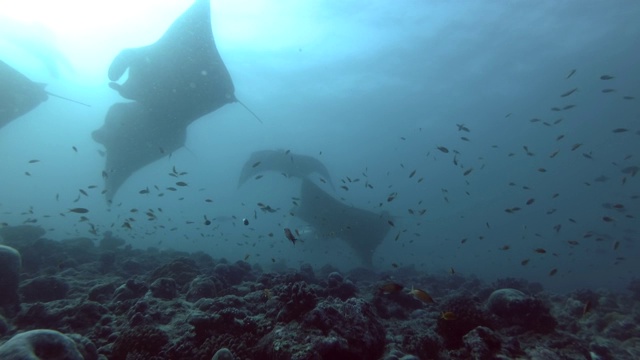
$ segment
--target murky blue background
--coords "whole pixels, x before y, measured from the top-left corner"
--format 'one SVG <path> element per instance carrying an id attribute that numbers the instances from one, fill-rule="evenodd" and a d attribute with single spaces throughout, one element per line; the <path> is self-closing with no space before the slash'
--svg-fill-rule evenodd
<path id="1" fill-rule="evenodd" d="M 373 257 L 377 269 L 391 269 L 391 264 L 410 265 L 431 273 L 454 271 L 491 280 L 500 277 L 526 277 L 558 291 L 584 287 L 622 288 L 639 270 L 640 177 L 621 172 L 625 167 L 640 166 L 640 3 L 633 1 L 293 1 L 213 1 L 212 6 L 213 37 L 235 83 L 236 95 L 265 121 L 262 125 L 238 104 L 230 104 L 190 125 L 186 147 L 136 173 L 123 185 L 109 208 L 101 193 L 104 148 L 92 140 L 91 132 L 101 126 L 108 107 L 122 99 L 108 87 L 107 67 L 121 49 L 152 44 L 192 2 L 188 1 L 8 2 L 0 7 L 0 58 L 37 82 L 47 83 L 48 91 L 91 104 L 91 109 L 53 98 L 0 130 L 0 221 L 14 226 L 25 222 L 45 227 L 49 238 L 91 237 L 89 223 L 67 210 L 76 206 L 91 209 L 87 216 L 100 234 L 108 229 L 136 247 L 206 251 L 213 256 L 268 265 L 275 259 L 295 268 L 302 262 L 348 268 L 360 265 L 350 249 L 338 239 L 311 239 L 294 247 L 282 234 L 282 227 L 305 229 L 305 224 L 289 215 L 293 196 L 299 196 L 300 182 L 272 172 L 237 189 L 239 171 L 252 152 L 265 149 L 285 149 L 319 158 L 328 167 L 336 184 L 367 175 L 374 189 L 365 188 L 364 182 L 347 184 L 350 191 L 320 186 L 348 204 L 374 211 L 388 210 L 399 218 Z M 181 179 L 190 185 L 159 198 L 153 186 L 163 189 L 176 183 L 168 174 L 174 167 L 189 174 Z M 258 201 L 281 210 L 271 215 L 259 210 Z M 158 219 L 150 222 L 143 213 L 153 208 Z M 428 209 L 424 216 L 410 215 L 409 209 Z M 128 217 L 136 218 L 130 230 L 121 226 Z M 567 97 L 559 96 L 574 87 L 579 90 Z M 385 201 L 391 192 L 399 193 L 393 202 Z M 203 216 L 218 220 L 206 227 Z M 577 105 L 566 111 L 550 110 L 568 105 Z M 459 131 L 456 124 L 464 124 L 471 132 Z M 244 216 L 252 221 L 248 227 L 240 223 Z M 137 193 L 148 186 L 152 191 L 147 195 Z M 504 210 L 521 207 L 514 215 Z M 46 67 L 56 66 L 57 77 Z M 606 73 L 615 79 L 600 80 Z M 544 247 L 546 255 L 533 252 Z M 447 146 L 447 154 L 436 149 Z"/>

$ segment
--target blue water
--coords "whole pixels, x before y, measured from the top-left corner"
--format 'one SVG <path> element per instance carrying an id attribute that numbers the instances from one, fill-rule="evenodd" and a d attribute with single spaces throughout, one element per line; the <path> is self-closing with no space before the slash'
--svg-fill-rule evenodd
<path id="1" fill-rule="evenodd" d="M 188 129 L 187 146 L 137 172 L 121 187 L 110 207 L 101 194 L 104 147 L 92 140 L 91 132 L 101 127 L 108 107 L 123 99 L 107 86 L 106 68 L 120 49 L 152 44 L 191 2 L 135 4 L 135 8 L 65 5 L 56 8 L 0 9 L 0 34 L 0 58 L 52 92 L 91 104 L 91 109 L 53 98 L 0 130 L 0 221 L 12 225 L 28 223 L 44 227 L 49 238 L 89 237 L 97 240 L 109 230 L 135 247 L 202 251 L 234 261 L 242 259 L 268 267 L 275 260 L 296 268 L 304 261 L 319 266 L 329 263 L 344 269 L 360 265 L 357 258 L 340 239 L 310 239 L 294 246 L 283 236 L 283 227 L 306 228 L 289 214 L 301 183 L 272 172 L 237 188 L 239 171 L 254 150 L 283 149 L 317 157 L 329 168 L 335 184 L 365 176 L 374 189 L 364 187 L 364 182 L 348 184 L 350 190 L 322 188 L 350 205 L 377 212 L 387 210 L 398 218 L 373 259 L 378 270 L 393 270 L 392 263 L 434 273 L 457 272 L 491 280 L 502 277 L 525 277 L 559 292 L 584 287 L 622 289 L 639 270 L 640 176 L 621 172 L 625 167 L 640 166 L 640 24 L 640 4 L 634 1 L 470 1 L 348 2 L 246 1 L 236 7 L 213 0 L 213 30 L 217 45 L 234 81 L 237 96 L 265 121 L 262 125 L 240 106 L 232 103 L 194 122 Z M 176 183 L 168 174 L 175 166 L 189 186 L 158 198 L 158 191 Z M 89 208 L 88 222 L 67 210 L 76 207 Z M 258 201 L 280 210 L 272 214 L 259 211 Z M 407 209 L 428 209 L 424 216 L 411 215 Z M 147 209 L 154 209 L 157 219 L 147 220 Z M 395 191 L 399 195 L 390 203 L 386 197 Z M 550 108 L 576 105 L 560 112 Z M 132 229 L 121 226 L 130 217 Z M 471 131 L 459 131 L 457 124 L 462 124 Z M 203 218 L 218 219 L 205 226 Z M 148 186 L 151 194 L 138 194 Z M 573 95 L 560 96 L 577 87 Z M 522 208 L 511 214 L 504 209 Z"/>

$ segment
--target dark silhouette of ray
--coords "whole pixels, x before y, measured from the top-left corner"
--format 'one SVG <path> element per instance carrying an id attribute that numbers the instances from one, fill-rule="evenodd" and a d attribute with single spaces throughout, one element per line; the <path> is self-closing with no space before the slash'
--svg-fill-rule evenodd
<path id="1" fill-rule="evenodd" d="M 347 205 L 337 200 L 307 179 L 303 179 L 299 206 L 293 210 L 294 215 L 307 223 L 315 229 L 318 234 L 330 234 L 345 241 L 353 250 L 365 266 L 372 266 L 372 258 L 375 251 L 385 238 L 391 227 L 389 223 L 392 218 L 387 212 L 377 213 Z"/>
<path id="2" fill-rule="evenodd" d="M 245 163 L 241 171 L 238 186 L 242 185 L 250 178 L 263 172 L 270 171 L 278 172 L 288 177 L 294 177 L 303 178 L 308 176 L 314 172 L 318 174 L 333 187 L 333 184 L 328 170 L 322 162 L 311 156 L 295 154 L 289 151 L 279 150 L 265 150 L 252 153 L 248 160 Z"/>
<path id="3" fill-rule="evenodd" d="M 48 99 L 48 95 L 43 84 L 35 83 L 19 72 L 4 62 L 0 60 L 0 128 L 8 123 L 32 110 L 40 104 Z"/>
<path id="4" fill-rule="evenodd" d="M 93 139 L 105 146 L 107 155 L 105 171 L 106 195 L 109 202 L 126 179 L 139 169 L 184 146 L 186 129 L 193 121 L 231 102 L 239 102 L 234 95 L 234 86 L 229 73 L 216 47 L 211 28 L 210 0 L 196 0 L 192 6 L 176 19 L 160 39 L 151 45 L 123 50 L 114 59 L 108 72 L 110 87 L 118 91 L 120 95 L 135 102 L 114 104 L 108 112 L 104 125 L 93 133 Z M 128 70 L 128 78 L 122 83 L 115 82 Z"/>

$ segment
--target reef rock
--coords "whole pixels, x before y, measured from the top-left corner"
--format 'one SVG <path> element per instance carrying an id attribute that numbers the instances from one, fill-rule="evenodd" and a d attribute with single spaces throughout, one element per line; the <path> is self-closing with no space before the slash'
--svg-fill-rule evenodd
<path id="1" fill-rule="evenodd" d="M 85 360 L 85 358 L 81 353 L 73 340 L 60 332 L 52 330 L 44 330 L 38 329 L 25 332 L 14 336 L 0 347 L 0 359 L 27 360 L 40 360 L 54 359 L 77 360 Z"/>
<path id="2" fill-rule="evenodd" d="M 539 299 L 528 296 L 520 291 L 515 289 L 506 288 L 494 291 L 489 298 L 487 304 L 488 310 L 502 320 L 506 326 L 520 326 L 523 330 L 527 330 L 541 333 L 547 333 L 553 331 L 557 325 L 557 321 L 550 315 L 549 308 Z"/>
<path id="3" fill-rule="evenodd" d="M 0 293 L 0 312 L 10 316 L 14 315 L 19 309 L 19 298 L 18 293 L 19 277 L 21 265 L 21 257 L 19 252 L 15 249 L 11 247 L 0 245 L 0 289 L 3 289 Z"/>

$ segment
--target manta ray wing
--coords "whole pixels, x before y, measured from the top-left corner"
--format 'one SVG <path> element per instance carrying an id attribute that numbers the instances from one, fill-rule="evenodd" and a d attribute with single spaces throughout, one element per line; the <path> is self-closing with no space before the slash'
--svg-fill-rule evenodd
<path id="1" fill-rule="evenodd" d="M 175 121 L 171 121 L 173 116 L 169 113 L 151 111 L 141 104 L 135 102 L 114 104 L 108 111 L 103 127 L 93 132 L 92 136 L 95 141 L 104 145 L 106 149 L 106 164 L 104 172 L 106 197 L 110 202 L 117 191 L 127 178 L 140 168 L 157 160 L 178 149 L 184 145 L 186 138 L 186 127 Z"/>
<path id="2" fill-rule="evenodd" d="M 17 118 L 32 110 L 40 104 L 48 99 L 47 93 L 42 84 L 35 83 L 19 72 L 4 62 L 0 60 L 0 128 Z"/>

